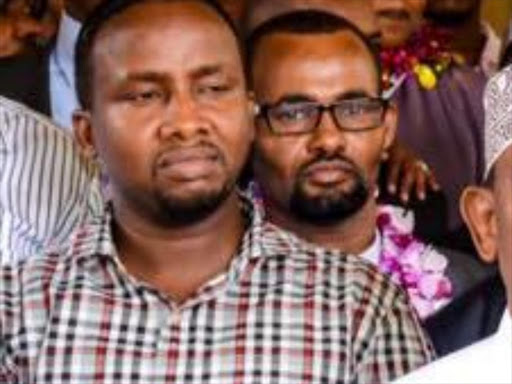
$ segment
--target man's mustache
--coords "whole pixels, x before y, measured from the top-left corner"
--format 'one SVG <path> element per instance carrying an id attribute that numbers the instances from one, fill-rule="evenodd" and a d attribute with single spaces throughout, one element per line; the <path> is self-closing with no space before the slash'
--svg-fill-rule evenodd
<path id="1" fill-rule="evenodd" d="M 322 162 L 336 163 L 339 167 L 344 169 L 345 171 L 350 172 L 357 173 L 359 169 L 357 165 L 350 159 L 344 156 L 340 155 L 336 155 L 328 156 L 322 155 L 314 158 L 303 164 L 300 168 L 298 174 L 301 175 L 305 175 L 310 167 Z"/>
<path id="2" fill-rule="evenodd" d="M 409 21 L 411 18 L 411 14 L 404 10 L 399 10 L 390 9 L 386 10 L 382 10 L 377 12 L 378 17 L 386 18 L 395 20 L 404 21 Z"/>

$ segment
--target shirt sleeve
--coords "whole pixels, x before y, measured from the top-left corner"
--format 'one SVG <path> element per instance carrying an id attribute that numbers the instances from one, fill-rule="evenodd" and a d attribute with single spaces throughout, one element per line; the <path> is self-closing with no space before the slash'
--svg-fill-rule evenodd
<path id="1" fill-rule="evenodd" d="M 354 352 L 361 357 L 355 371 L 354 383 L 362 384 L 373 383 L 387 383 L 434 360 L 435 353 L 430 340 L 422 328 L 415 314 L 405 298 L 399 294 L 393 305 L 375 320 L 373 331 L 367 333 L 367 343 L 360 343 L 361 349 Z"/>

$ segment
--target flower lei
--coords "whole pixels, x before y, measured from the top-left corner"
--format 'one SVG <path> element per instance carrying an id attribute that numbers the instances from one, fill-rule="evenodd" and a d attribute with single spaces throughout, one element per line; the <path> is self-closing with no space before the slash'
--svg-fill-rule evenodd
<path id="1" fill-rule="evenodd" d="M 415 238 L 413 234 L 414 220 L 412 211 L 405 215 L 402 208 L 390 206 L 380 206 L 377 221 L 377 226 L 382 238 L 382 246 L 379 264 L 379 269 L 390 276 L 393 281 L 404 288 L 408 295 L 420 318 L 425 319 L 447 304 L 453 296 L 453 289 L 451 281 L 445 274 L 448 264 L 446 257 L 427 245 Z"/>
<path id="2" fill-rule="evenodd" d="M 442 74 L 454 64 L 461 64 L 465 60 L 459 55 L 453 54 L 448 48 L 447 43 L 448 39 L 447 35 L 438 29 L 428 25 L 427 24 L 412 36 L 404 46 L 398 47 L 382 48 L 380 54 L 380 59 L 383 73 L 382 77 L 383 89 L 388 90 L 394 88 L 404 77 L 415 76 L 420 85 L 425 89 L 430 90 L 436 88 L 438 81 Z"/>

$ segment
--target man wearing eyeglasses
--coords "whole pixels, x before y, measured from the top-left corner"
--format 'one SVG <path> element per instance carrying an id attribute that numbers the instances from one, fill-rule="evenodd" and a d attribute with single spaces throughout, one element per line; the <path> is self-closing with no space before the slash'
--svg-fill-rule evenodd
<path id="1" fill-rule="evenodd" d="M 381 97 L 380 70 L 377 57 L 366 37 L 355 27 L 337 16 L 315 11 L 302 11 L 276 17 L 256 28 L 249 39 L 248 63 L 258 110 L 256 121 L 257 131 L 254 158 L 255 182 L 251 191 L 260 199 L 268 219 L 314 244 L 358 255 L 390 276 L 406 290 L 417 312 L 424 321 L 428 321 L 488 272 L 479 268 L 465 255 L 451 252 L 448 258 L 413 237 L 412 231 L 394 208 L 384 211 L 377 203 L 379 165 L 382 156 L 394 140 L 397 124 L 396 107 Z M 451 335 L 450 342 L 439 347 L 443 354 L 479 338 L 473 331 Z"/>

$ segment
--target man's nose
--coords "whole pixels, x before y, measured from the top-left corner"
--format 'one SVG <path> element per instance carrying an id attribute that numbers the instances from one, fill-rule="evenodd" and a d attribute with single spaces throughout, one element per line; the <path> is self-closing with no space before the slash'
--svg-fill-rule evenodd
<path id="1" fill-rule="evenodd" d="M 328 154 L 336 154 L 345 150 L 346 142 L 345 133 L 338 127 L 333 115 L 329 110 L 324 110 L 320 118 L 319 124 L 314 132 L 310 142 L 310 150 L 316 152 L 320 152 Z"/>
<path id="2" fill-rule="evenodd" d="M 171 136 L 174 136 L 182 140 L 188 140 L 193 138 L 196 136 L 206 134 L 209 128 L 208 121 L 204 118 L 202 108 L 193 97 L 185 94 L 186 95 L 176 95 L 173 101 L 166 106 L 165 112 L 165 123 L 162 125 L 160 134 L 162 138 L 167 138 Z"/>

